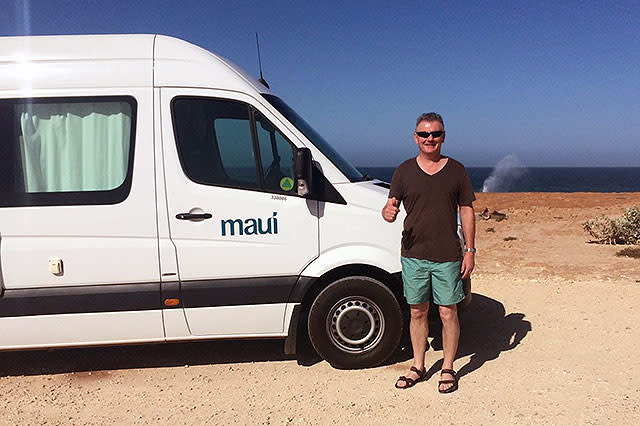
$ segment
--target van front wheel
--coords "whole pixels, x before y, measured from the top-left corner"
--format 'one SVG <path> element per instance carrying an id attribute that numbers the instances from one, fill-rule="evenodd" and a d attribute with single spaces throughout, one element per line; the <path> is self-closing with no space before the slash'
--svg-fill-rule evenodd
<path id="1" fill-rule="evenodd" d="M 353 276 L 340 279 L 325 288 L 317 297 L 310 308 L 308 320 L 309 337 L 313 346 L 321 357 L 337 368 L 363 368 L 375 366 L 385 361 L 394 351 L 398 345 L 402 334 L 402 314 L 400 306 L 394 294 L 378 280 L 363 276 Z"/>

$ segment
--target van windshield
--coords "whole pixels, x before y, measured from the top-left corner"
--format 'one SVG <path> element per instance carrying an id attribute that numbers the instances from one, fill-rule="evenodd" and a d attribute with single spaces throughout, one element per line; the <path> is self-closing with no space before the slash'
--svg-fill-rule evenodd
<path id="1" fill-rule="evenodd" d="M 262 96 L 274 107 L 282 114 L 302 133 L 352 182 L 367 180 L 370 178 L 360 172 L 346 160 L 317 132 L 299 115 L 281 99 L 273 95 L 263 94 Z"/>

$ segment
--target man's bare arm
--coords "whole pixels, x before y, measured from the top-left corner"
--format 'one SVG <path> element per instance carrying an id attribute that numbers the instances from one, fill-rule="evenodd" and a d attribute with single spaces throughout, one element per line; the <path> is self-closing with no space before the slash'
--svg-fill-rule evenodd
<path id="1" fill-rule="evenodd" d="M 460 216 L 464 239 L 465 239 L 465 244 L 467 248 L 475 248 L 475 214 L 472 206 L 460 206 Z M 475 253 L 465 252 L 464 255 L 461 268 L 461 274 L 463 279 L 469 276 L 473 270 L 475 265 Z"/>

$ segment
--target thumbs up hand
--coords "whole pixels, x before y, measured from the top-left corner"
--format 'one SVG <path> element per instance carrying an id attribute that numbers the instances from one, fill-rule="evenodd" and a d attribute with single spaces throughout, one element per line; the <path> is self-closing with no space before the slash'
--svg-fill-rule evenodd
<path id="1" fill-rule="evenodd" d="M 400 209 L 399 210 L 400 201 L 393 197 L 391 199 L 390 197 L 382 210 L 382 216 L 386 222 L 394 222 Z"/>

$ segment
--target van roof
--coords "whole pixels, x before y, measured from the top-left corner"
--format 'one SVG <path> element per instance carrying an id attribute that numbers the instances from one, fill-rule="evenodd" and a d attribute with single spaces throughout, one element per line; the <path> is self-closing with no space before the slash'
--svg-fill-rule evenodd
<path id="1" fill-rule="evenodd" d="M 185 41 L 168 36 L 149 34 L 119 34 L 115 35 L 71 35 L 0 37 L 0 90 L 38 89 L 60 89 L 80 87 L 142 87 L 146 86 L 165 87 L 200 87 L 242 91 L 251 94 L 271 92 L 249 74 L 226 59 Z"/>
<path id="2" fill-rule="evenodd" d="M 68 35 L 0 37 L 0 62 L 22 61 L 26 60 L 35 61 L 109 59 L 152 59 L 154 35 L 144 34 L 124 34 L 110 35 Z"/>

